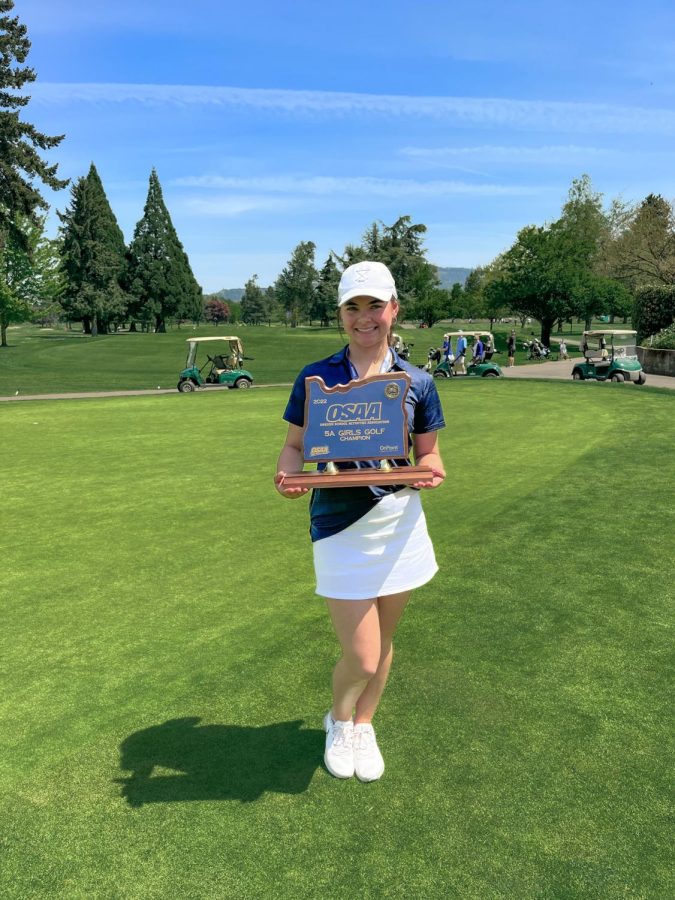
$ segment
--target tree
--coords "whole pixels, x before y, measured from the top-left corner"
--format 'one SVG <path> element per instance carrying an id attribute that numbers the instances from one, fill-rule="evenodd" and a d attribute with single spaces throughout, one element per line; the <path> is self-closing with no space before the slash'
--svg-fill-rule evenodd
<path id="1" fill-rule="evenodd" d="M 461 283 L 455 282 L 452 286 L 447 298 L 446 315 L 450 318 L 457 318 L 462 316 L 463 304 L 463 287 Z"/>
<path id="2" fill-rule="evenodd" d="M 26 321 L 30 316 L 30 305 L 29 300 L 32 284 L 32 267 L 23 232 L 26 221 L 20 222 L 15 220 L 5 233 L 4 239 L 0 248 L 0 346 L 7 347 L 7 328 L 13 322 Z"/>
<path id="3" fill-rule="evenodd" d="M 552 326 L 558 318 L 567 318 L 570 313 L 569 297 L 563 284 L 558 283 L 558 264 L 555 234 L 550 227 L 540 227 L 531 225 L 520 230 L 513 246 L 494 261 L 492 265 L 493 275 L 485 286 L 485 298 L 489 308 L 505 307 L 523 316 L 530 316 L 541 322 L 541 341 L 548 345 Z"/>
<path id="4" fill-rule="evenodd" d="M 30 101 L 30 96 L 18 93 L 24 85 L 35 81 L 37 73 L 31 68 L 23 66 L 30 49 L 26 26 L 20 23 L 18 18 L 7 15 L 14 7 L 14 0 L 0 0 L 0 243 L 4 243 L 9 233 L 13 232 L 13 244 L 20 243 L 25 236 L 21 223 L 27 218 L 38 225 L 37 212 L 48 208 L 35 183 L 36 179 L 54 190 L 63 189 L 68 182 L 57 177 L 57 165 L 48 165 L 35 149 L 46 150 L 54 148 L 63 140 L 63 135 L 50 137 L 41 133 L 31 124 L 21 120 L 20 113 Z"/>
<path id="5" fill-rule="evenodd" d="M 447 308 L 449 304 L 448 293 L 445 289 L 438 287 L 434 287 L 429 291 L 425 291 L 421 299 L 415 301 L 408 306 L 409 314 L 413 316 L 417 320 L 425 323 L 428 327 L 432 327 L 436 322 L 445 317 Z"/>
<path id="6" fill-rule="evenodd" d="M 257 283 L 257 274 L 251 277 L 246 283 L 243 296 L 240 300 L 242 320 L 248 324 L 259 324 L 268 319 L 265 294 Z"/>
<path id="7" fill-rule="evenodd" d="M 528 226 L 520 231 L 513 246 L 493 261 L 484 290 L 488 307 L 493 310 L 504 307 L 522 316 L 530 316 L 541 322 L 541 341 L 549 345 L 552 327 L 557 320 L 566 320 L 575 315 L 584 317 L 588 322 L 592 316 L 606 312 L 613 305 L 618 308 L 625 303 L 625 296 L 617 284 L 603 274 L 604 253 L 610 239 L 610 224 L 602 209 L 601 196 L 593 191 L 587 175 L 573 182 L 559 220 L 544 226 Z"/>
<path id="8" fill-rule="evenodd" d="M 319 273 L 311 314 L 312 318 L 317 318 L 323 326 L 328 326 L 337 315 L 337 297 L 340 273 L 331 252 Z"/>
<path id="9" fill-rule="evenodd" d="M 204 305 L 204 317 L 206 321 L 211 322 L 217 326 L 221 322 L 227 323 L 230 319 L 230 308 L 228 304 L 217 296 L 206 295 Z"/>
<path id="10" fill-rule="evenodd" d="M 235 325 L 241 322 L 242 320 L 241 306 L 240 302 L 232 301 L 230 305 L 231 323 Z"/>
<path id="11" fill-rule="evenodd" d="M 202 291 L 195 278 L 187 256 L 176 232 L 163 198 L 161 186 L 154 168 L 149 179 L 149 187 L 142 218 L 137 223 L 129 250 L 129 264 L 128 287 L 131 296 L 130 315 L 146 323 L 154 321 L 156 332 L 166 331 L 166 320 L 186 318 L 198 320 L 202 309 Z"/>
<path id="12" fill-rule="evenodd" d="M 425 318 L 425 314 L 436 318 L 439 296 L 435 292 L 438 285 L 437 269 L 426 258 L 426 251 L 423 245 L 423 236 L 428 228 L 422 224 L 413 224 L 410 216 L 401 216 L 390 226 L 375 222 L 363 233 L 361 246 L 347 245 L 343 255 L 336 258 L 344 268 L 366 259 L 382 262 L 390 269 L 395 280 L 399 302 L 402 308 L 400 319 L 405 315 L 417 316 L 418 308 L 426 312 L 419 317 Z"/>
<path id="13" fill-rule="evenodd" d="M 296 327 L 301 317 L 309 317 L 314 301 L 318 275 L 314 263 L 315 243 L 308 241 L 297 245 L 289 261 L 280 274 L 275 284 L 276 298 L 283 308 L 292 327 Z"/>
<path id="14" fill-rule="evenodd" d="M 123 235 L 111 208 L 95 165 L 92 163 L 87 175 L 79 179 L 71 188 L 71 203 L 64 213 L 60 213 L 62 242 L 61 251 L 64 286 L 61 304 L 70 321 L 81 321 L 86 334 L 107 333 L 111 323 L 123 320 L 126 315 L 128 299 L 123 288 L 126 271 L 126 249 Z"/>
<path id="15" fill-rule="evenodd" d="M 273 321 L 280 321 L 283 317 L 283 310 L 277 299 L 275 289 L 272 284 L 265 289 L 265 303 L 267 320 L 270 327 Z"/>
<path id="16" fill-rule="evenodd" d="M 463 316 L 470 319 L 479 318 L 483 315 L 485 302 L 484 294 L 485 280 L 485 269 L 478 267 L 471 270 L 465 281 L 463 292 Z"/>
<path id="17" fill-rule="evenodd" d="M 31 223 L 33 235 L 29 237 L 30 254 L 33 272 L 33 288 L 30 300 L 31 310 L 31 319 L 43 325 L 52 324 L 62 315 L 63 310 L 60 302 L 65 288 L 65 284 L 61 267 L 60 241 L 48 238 L 45 233 L 46 216 L 42 216 L 37 227 Z"/>
<path id="18" fill-rule="evenodd" d="M 638 332 L 638 340 L 653 335 L 672 324 L 675 319 L 675 285 L 641 286 L 636 293 L 633 315 L 633 326 Z"/>
<path id="19" fill-rule="evenodd" d="M 18 18 L 8 15 L 14 7 L 13 0 L 0 0 L 0 265 L 3 280 L 0 284 L 0 346 L 7 347 L 6 332 L 9 323 L 28 317 L 31 307 L 24 293 L 31 282 L 35 262 L 31 258 L 37 245 L 30 246 L 31 226 L 42 234 L 42 224 L 37 212 L 48 208 L 36 185 L 36 180 L 55 190 L 63 189 L 68 182 L 57 177 L 57 165 L 48 165 L 36 151 L 53 149 L 62 141 L 64 135 L 51 137 L 41 133 L 32 124 L 22 121 L 20 114 L 30 101 L 30 96 L 19 93 L 25 84 L 36 80 L 36 71 L 23 65 L 30 49 L 26 26 L 20 23 Z"/>
<path id="20" fill-rule="evenodd" d="M 615 235 L 608 249 L 607 262 L 609 272 L 635 292 L 639 287 L 675 284 L 675 209 L 660 195 L 649 194 L 637 207 L 626 207 L 616 203 L 614 207 Z"/>
<path id="21" fill-rule="evenodd" d="M 413 224 L 410 216 L 400 216 L 391 226 L 383 226 L 379 244 L 379 254 L 376 258 L 388 266 L 396 282 L 398 298 L 405 312 L 408 305 L 427 304 L 427 308 L 435 308 L 436 303 L 434 291 L 438 286 L 438 277 L 436 268 L 426 258 L 426 251 L 423 245 L 423 235 L 428 231 L 424 224 Z"/>
<path id="22" fill-rule="evenodd" d="M 7 328 L 13 322 L 20 322 L 54 314 L 61 284 L 58 272 L 59 261 L 55 241 L 47 239 L 44 233 L 44 216 L 36 222 L 24 216 L 17 216 L 0 249 L 0 346 L 7 347 Z"/>
<path id="23" fill-rule="evenodd" d="M 492 332 L 495 321 L 507 315 L 512 310 L 503 302 L 503 298 L 499 296 L 499 293 L 491 293 L 487 286 L 494 277 L 499 277 L 499 269 L 498 265 L 490 265 L 483 270 L 484 275 L 482 286 L 482 306 L 483 314 L 489 318 L 490 325 L 489 327 Z"/>

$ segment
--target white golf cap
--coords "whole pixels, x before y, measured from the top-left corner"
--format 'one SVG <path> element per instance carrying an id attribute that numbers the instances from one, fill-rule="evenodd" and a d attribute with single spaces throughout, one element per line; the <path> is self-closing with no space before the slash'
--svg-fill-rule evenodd
<path id="1" fill-rule="evenodd" d="M 382 263 L 374 261 L 363 261 L 348 267 L 342 274 L 338 289 L 338 307 L 354 297 L 363 296 L 373 297 L 386 302 L 397 297 L 394 279 L 388 268 Z"/>

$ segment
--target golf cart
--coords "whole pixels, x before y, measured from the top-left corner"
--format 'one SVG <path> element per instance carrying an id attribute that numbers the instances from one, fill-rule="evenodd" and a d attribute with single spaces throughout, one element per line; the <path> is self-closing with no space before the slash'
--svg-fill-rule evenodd
<path id="1" fill-rule="evenodd" d="M 466 332 L 457 331 L 446 333 L 452 344 L 456 347 L 458 338 L 462 336 L 466 338 L 473 337 L 475 342 L 480 336 L 485 349 L 480 361 L 466 363 L 466 372 L 462 373 L 455 370 L 455 361 L 441 359 L 433 373 L 433 377 L 460 377 L 464 375 L 480 377 L 498 377 L 503 375 L 501 368 L 490 360 L 495 352 L 493 335 L 489 332 Z M 467 346 L 467 354 L 471 351 L 471 347 Z"/>
<path id="2" fill-rule="evenodd" d="M 219 336 L 215 337 L 194 337 L 187 339 L 188 347 L 186 366 L 180 374 L 177 387 L 179 392 L 192 392 L 198 388 L 213 385 L 221 385 L 230 388 L 245 389 L 250 388 L 253 382 L 253 375 L 242 367 L 243 361 L 252 359 L 243 355 L 243 347 L 240 339 L 235 336 Z M 197 364 L 197 354 L 200 347 L 206 354 L 206 360 L 199 368 Z"/>
<path id="3" fill-rule="evenodd" d="M 615 382 L 631 381 L 639 385 L 646 383 L 646 376 L 637 357 L 636 346 L 637 331 L 627 330 L 594 331 L 584 331 L 580 343 L 580 349 L 583 358 L 575 362 L 572 374 L 574 380 L 592 379 L 602 381 L 609 380 Z"/>

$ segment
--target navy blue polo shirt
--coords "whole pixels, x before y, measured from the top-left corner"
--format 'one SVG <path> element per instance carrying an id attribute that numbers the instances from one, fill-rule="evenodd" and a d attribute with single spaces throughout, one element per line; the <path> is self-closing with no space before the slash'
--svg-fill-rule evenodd
<path id="1" fill-rule="evenodd" d="M 400 490 L 402 486 L 388 485 L 331 489 L 313 489 L 310 505 L 310 534 L 313 542 L 340 532 L 366 514 L 384 495 Z M 445 426 L 441 405 L 435 383 L 430 375 L 403 360 L 392 350 L 394 361 L 390 371 L 405 371 L 411 380 L 405 403 L 409 430 L 413 435 L 437 431 Z M 328 387 L 349 383 L 353 379 L 346 346 L 336 354 L 307 366 L 300 372 L 294 384 L 283 418 L 290 423 L 300 427 L 304 426 L 305 392 L 305 379 L 309 376 L 320 376 Z M 340 462 L 336 465 L 341 469 L 375 467 L 376 461 Z M 411 466 L 410 459 L 391 460 L 393 466 Z"/>

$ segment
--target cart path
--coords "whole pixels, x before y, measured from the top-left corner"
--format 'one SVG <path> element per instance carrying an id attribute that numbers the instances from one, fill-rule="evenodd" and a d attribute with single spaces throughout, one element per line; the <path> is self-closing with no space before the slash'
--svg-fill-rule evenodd
<path id="1" fill-rule="evenodd" d="M 559 380 L 571 380 L 573 360 L 561 361 L 548 361 L 512 367 L 501 366 L 505 378 Z M 63 400 L 134 396 L 143 396 L 178 393 L 175 387 L 168 389 L 142 390 L 129 390 L 23 395 L 0 396 L 0 402 L 8 402 L 38 400 Z M 675 390 L 675 377 L 647 374 L 647 385 Z M 259 390 L 272 387 L 291 387 L 293 383 L 273 383 L 253 386 L 251 390 Z M 227 387 L 211 386 L 202 392 L 228 391 Z"/>
<path id="2" fill-rule="evenodd" d="M 575 359 L 569 360 L 543 361 L 514 367 L 500 366 L 505 377 L 510 378 L 536 378 L 556 380 L 570 380 Z M 650 386 L 671 389 L 675 390 L 675 377 L 651 374 L 646 374 L 646 384 Z"/>
<path id="3" fill-rule="evenodd" d="M 23 395 L 19 393 L 11 396 L 0 396 L 0 402 L 39 400 L 64 400 L 135 396 L 144 396 L 166 394 L 178 394 L 176 387 L 167 389 L 158 388 L 153 390 L 147 389 L 121 390 L 113 391 L 79 392 Z M 286 383 L 273 383 L 261 385 L 254 385 L 251 389 L 257 390 L 270 387 L 292 387 L 292 382 Z M 208 393 L 231 390 L 228 387 L 214 385 L 199 391 L 199 393 Z"/>

